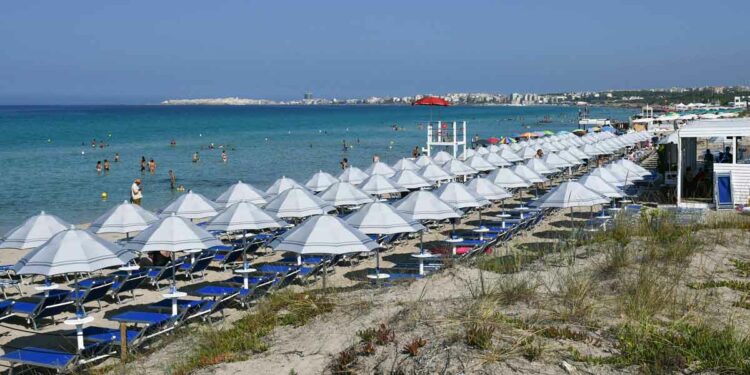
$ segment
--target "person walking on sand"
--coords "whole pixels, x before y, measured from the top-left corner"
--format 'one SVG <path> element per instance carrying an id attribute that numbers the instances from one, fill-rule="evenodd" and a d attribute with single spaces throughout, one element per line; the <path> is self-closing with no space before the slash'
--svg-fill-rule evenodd
<path id="1" fill-rule="evenodd" d="M 172 169 L 168 171 L 168 172 L 170 183 L 170 189 L 173 190 L 176 188 L 176 176 Z"/>
<path id="2" fill-rule="evenodd" d="M 131 186 L 131 203 L 138 205 L 141 205 L 142 196 L 141 179 L 137 178 Z"/>

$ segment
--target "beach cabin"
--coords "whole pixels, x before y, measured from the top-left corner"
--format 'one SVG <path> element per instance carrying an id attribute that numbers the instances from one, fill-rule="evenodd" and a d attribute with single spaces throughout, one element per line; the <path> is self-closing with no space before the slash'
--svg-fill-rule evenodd
<path id="1" fill-rule="evenodd" d="M 678 151 L 677 186 L 676 190 L 677 204 L 681 207 L 714 207 L 718 209 L 733 208 L 737 205 L 747 205 L 750 194 L 750 118 L 733 118 L 735 119 L 699 120 L 689 123 L 677 131 Z"/>

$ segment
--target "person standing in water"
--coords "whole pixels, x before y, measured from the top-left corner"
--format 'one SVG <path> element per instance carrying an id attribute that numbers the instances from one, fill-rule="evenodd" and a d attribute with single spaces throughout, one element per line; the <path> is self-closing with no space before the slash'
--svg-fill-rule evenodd
<path id="1" fill-rule="evenodd" d="M 115 153 L 114 158 L 114 162 L 117 163 L 120 161 L 120 157 L 119 153 Z"/>
<path id="2" fill-rule="evenodd" d="M 156 166 L 156 162 L 153 160 L 155 159 L 150 159 L 149 164 L 148 162 L 148 167 L 149 171 L 151 174 L 155 174 Z"/>
<path id="3" fill-rule="evenodd" d="M 197 163 L 198 162 L 200 158 L 199 159 L 199 154 L 196 150 L 196 153 L 195 151 L 192 157 L 192 161 L 193 163 Z"/>
<path id="4" fill-rule="evenodd" d="M 147 170 L 146 169 L 147 164 L 145 156 L 142 156 L 140 163 L 140 172 L 143 173 Z"/>
<path id="5" fill-rule="evenodd" d="M 131 186 L 131 203 L 139 205 L 141 205 L 142 196 L 141 179 L 137 178 Z"/>
<path id="6" fill-rule="evenodd" d="M 416 159 L 417 158 L 420 156 L 420 150 L 419 146 L 415 146 L 415 147 L 412 151 L 412 157 Z"/>
<path id="7" fill-rule="evenodd" d="M 168 172 L 170 183 L 170 189 L 173 190 L 176 188 L 176 176 L 172 169 L 168 171 Z"/>
<path id="8" fill-rule="evenodd" d="M 108 159 L 105 159 L 103 165 L 104 170 L 105 172 L 109 172 L 110 170 L 110 163 Z"/>
<path id="9" fill-rule="evenodd" d="M 96 170 L 97 174 L 101 174 L 102 170 L 102 165 L 101 161 L 97 161 L 96 166 Z"/>
<path id="10" fill-rule="evenodd" d="M 226 151 L 227 150 L 222 150 L 221 155 L 221 159 L 223 163 L 227 163 L 228 159 L 228 157 Z"/>

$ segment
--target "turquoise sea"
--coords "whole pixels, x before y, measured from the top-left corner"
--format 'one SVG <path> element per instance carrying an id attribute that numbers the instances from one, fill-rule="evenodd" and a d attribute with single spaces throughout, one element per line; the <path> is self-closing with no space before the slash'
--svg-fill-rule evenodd
<path id="1" fill-rule="evenodd" d="M 155 210 L 165 205 L 179 194 L 170 190 L 167 171 L 175 170 L 179 184 L 214 199 L 230 184 L 242 180 L 264 190 L 279 176 L 285 175 L 303 183 L 318 169 L 338 175 L 340 158 L 347 157 L 353 165 L 366 169 L 375 153 L 388 163 L 409 155 L 414 146 L 424 146 L 426 133 L 416 125 L 430 120 L 467 120 L 470 136 L 477 134 L 482 137 L 510 135 L 529 130 L 570 130 L 576 127 L 578 108 L 549 106 L 521 107 L 492 106 L 484 107 L 462 106 L 439 108 L 402 106 L 256 106 L 249 107 L 161 106 L 0 106 L 0 160 L 2 164 L 2 177 L 0 181 L 0 233 L 6 231 L 40 210 L 51 212 L 72 223 L 89 222 L 112 206 L 128 198 L 130 184 L 137 177 L 143 178 L 144 207 Z M 626 120 L 634 110 L 593 107 L 589 116 Z M 141 174 L 139 164 L 141 156 L 157 161 L 156 174 Z M 95 164 L 108 158 L 113 166 L 108 173 L 97 174 Z M 228 163 L 222 163 L 220 145 L 227 149 Z M 200 152 L 200 163 L 191 163 L 191 154 Z M 343 152 L 342 141 L 354 146 L 349 151 Z M 120 154 L 121 162 L 112 163 L 115 152 Z M 537 123 L 547 115 L 552 123 Z M 108 200 L 101 200 L 102 192 L 108 192 Z M 91 148 L 92 138 L 97 140 L 97 147 Z M 207 148 L 210 142 L 216 146 L 212 151 Z M 393 131 L 394 123 L 403 130 Z M 100 140 L 108 145 L 99 149 Z M 173 138 L 177 146 L 169 146 Z"/>

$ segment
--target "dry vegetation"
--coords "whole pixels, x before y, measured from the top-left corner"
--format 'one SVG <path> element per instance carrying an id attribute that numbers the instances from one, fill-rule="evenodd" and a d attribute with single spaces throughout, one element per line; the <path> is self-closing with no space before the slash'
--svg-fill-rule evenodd
<path id="1" fill-rule="evenodd" d="M 284 293 L 268 298 L 241 319 L 221 329 L 204 329 L 191 333 L 191 342 L 198 343 L 171 365 L 171 373 L 184 374 L 224 361 L 199 373 L 215 373 L 258 370 L 262 360 L 281 366 L 279 358 L 293 358 L 285 352 L 291 348 L 301 351 L 301 360 L 290 364 L 292 373 L 373 374 L 484 373 L 669 373 L 675 372 L 736 374 L 750 373 L 750 279 L 750 256 L 748 252 L 750 221 L 737 214 L 715 215 L 701 223 L 679 224 L 672 215 L 654 210 L 637 220 L 619 220 L 611 230 L 596 234 L 568 233 L 527 246 L 537 233 L 479 258 L 470 265 L 457 265 L 427 279 L 388 288 L 330 291 L 325 295 L 316 292 Z M 323 330 L 334 330 L 338 341 L 313 354 L 326 356 L 323 367 L 301 366 L 307 353 L 296 339 Z M 231 366 L 230 361 L 245 361 Z"/>

